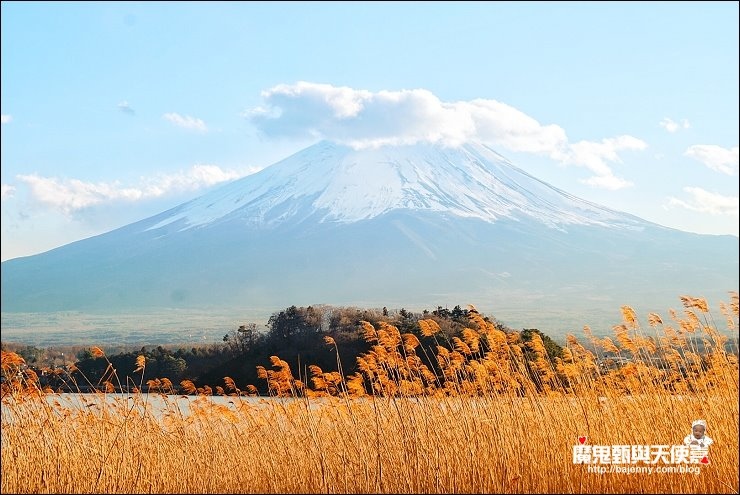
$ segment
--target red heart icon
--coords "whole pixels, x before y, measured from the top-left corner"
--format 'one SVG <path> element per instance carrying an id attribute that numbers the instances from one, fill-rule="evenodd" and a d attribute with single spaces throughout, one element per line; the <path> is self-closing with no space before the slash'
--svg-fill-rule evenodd
<path id="1" fill-rule="evenodd" d="M 704 456 L 701 460 L 700 462 L 703 464 L 708 464 L 709 462 L 709 460 L 707 456 Z"/>
<path id="2" fill-rule="evenodd" d="M 587 436 L 580 436 L 579 435 L 578 440 L 580 444 L 585 444 Z"/>

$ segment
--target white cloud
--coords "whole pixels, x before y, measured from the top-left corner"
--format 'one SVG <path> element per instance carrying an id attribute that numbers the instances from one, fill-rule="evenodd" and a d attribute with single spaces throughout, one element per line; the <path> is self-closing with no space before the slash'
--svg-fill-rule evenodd
<path id="1" fill-rule="evenodd" d="M 443 102 L 428 90 L 421 89 L 373 92 L 310 82 L 299 82 L 292 85 L 282 84 L 262 92 L 264 103 L 243 114 L 267 136 L 324 139 L 359 148 L 427 142 L 455 146 L 471 141 L 485 142 L 511 151 L 544 155 L 565 164 L 585 167 L 596 175 L 585 182 L 596 187 L 621 188 L 632 184 L 614 176 L 609 163 L 620 163 L 620 151 L 645 149 L 647 144 L 631 135 L 605 139 L 598 142 L 583 141 L 571 144 L 563 128 L 555 124 L 543 125 L 530 116 L 507 104 L 492 99 L 477 99 L 469 101 Z"/>
<path id="2" fill-rule="evenodd" d="M 739 213 L 739 198 L 712 193 L 697 187 L 683 187 L 684 192 L 688 193 L 690 197 L 687 201 L 672 197 L 668 197 L 668 206 L 677 206 L 698 212 L 707 213 L 714 215 L 726 215 L 738 217 Z"/>
<path id="3" fill-rule="evenodd" d="M 509 105 L 494 100 L 476 99 L 469 103 L 461 102 L 452 104 L 451 110 L 457 114 L 457 120 L 467 124 L 468 119 L 472 120 L 473 126 L 456 126 L 464 132 L 465 136 L 462 140 L 477 140 L 489 142 L 506 148 L 512 151 L 525 152 L 548 155 L 555 158 L 562 153 L 567 153 L 567 145 L 568 141 L 565 131 L 559 126 L 553 124 L 544 126 L 531 117 Z"/>
<path id="4" fill-rule="evenodd" d="M 659 123 L 659 125 L 667 130 L 668 132 L 673 133 L 677 132 L 681 128 L 685 129 L 689 129 L 691 127 L 688 119 L 683 119 L 679 122 L 674 122 L 670 117 L 664 117 Z"/>
<path id="5" fill-rule="evenodd" d="M 569 145 L 569 152 L 560 160 L 566 163 L 570 163 L 583 165 L 600 177 L 610 178 L 612 174 L 611 170 L 607 162 L 622 163 L 618 152 L 624 150 L 642 150 L 647 148 L 647 144 L 643 141 L 628 135 L 624 135 L 613 138 L 602 139 L 601 142 L 582 141 Z"/>
<path id="6" fill-rule="evenodd" d="M 154 198 L 185 191 L 193 191 L 216 184 L 238 178 L 244 175 L 232 170 L 224 170 L 215 165 L 202 165 L 198 164 L 186 171 L 173 174 L 163 174 L 141 179 L 141 183 L 137 186 L 126 187 L 117 182 L 109 183 L 104 182 L 96 183 L 86 182 L 76 179 L 61 179 L 54 177 L 43 177 L 35 174 L 29 175 L 18 175 L 17 178 L 29 186 L 32 196 L 36 201 L 68 214 L 96 205 L 117 201 L 132 202 Z M 250 170 L 251 174 L 257 170 Z"/>
<path id="7" fill-rule="evenodd" d="M 117 107 L 120 111 L 129 115 L 133 115 L 135 114 L 135 110 L 130 106 L 129 102 L 128 102 L 124 100 L 118 103 Z"/>
<path id="8" fill-rule="evenodd" d="M 728 149 L 715 145 L 692 145 L 685 151 L 684 155 L 691 157 L 701 162 L 710 169 L 729 175 L 738 175 L 739 151 L 738 146 Z"/>
<path id="9" fill-rule="evenodd" d="M 7 124 L 11 122 L 12 120 L 12 115 L 6 114 L 1 114 L 1 121 L 0 119 L 1 124 Z"/>
<path id="10" fill-rule="evenodd" d="M 207 127 L 203 120 L 190 116 L 183 116 L 177 113 L 165 113 L 163 116 L 164 119 L 169 121 L 177 126 L 187 129 L 192 130 L 203 132 L 207 132 Z"/>
<path id="11" fill-rule="evenodd" d="M 1 187 L 1 199 L 4 200 L 8 198 L 12 197 L 15 190 L 15 187 L 11 185 L 7 184 L 2 184 Z"/>
<path id="12" fill-rule="evenodd" d="M 667 117 L 663 119 L 662 119 L 659 125 L 664 128 L 669 132 L 671 133 L 675 133 L 679 128 L 679 124 L 675 122 L 671 119 Z"/>

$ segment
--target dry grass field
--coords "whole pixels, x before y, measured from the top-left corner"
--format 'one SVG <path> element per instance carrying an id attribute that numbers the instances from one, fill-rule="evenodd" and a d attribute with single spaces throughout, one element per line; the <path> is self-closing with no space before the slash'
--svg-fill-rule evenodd
<path id="1" fill-rule="evenodd" d="M 593 337 L 586 327 L 582 342 L 570 335 L 563 356 L 550 361 L 539 337 L 532 338 L 526 357 L 515 344 L 518 334 L 504 334 L 473 311 L 463 337 L 439 344 L 433 357 L 438 367 L 426 367 L 416 353 L 424 352 L 414 334 L 401 334 L 394 327 L 365 325 L 365 336 L 373 348 L 358 358 L 359 372 L 345 377 L 340 364 L 334 373 L 309 366 L 309 376 L 297 380 L 285 362 L 274 356 L 272 369 L 259 370 L 273 394 L 268 398 L 245 397 L 255 390 L 226 378 L 218 401 L 202 394 L 210 390 L 187 381 L 180 386 L 199 397 L 193 400 L 175 395 L 160 396 L 154 408 L 147 393 L 111 399 L 103 394 L 90 394 L 82 407 L 66 407 L 50 392 L 38 389 L 35 375 L 21 372 L 22 360 L 16 354 L 3 352 L 2 370 L 9 379 L 3 385 L 1 493 L 738 493 L 738 351 L 727 352 L 726 338 L 738 329 L 738 296 L 734 292 L 729 303 L 719 303 L 724 321 L 714 322 L 703 299 L 682 296 L 683 312 L 670 311 L 670 320 L 651 313 L 643 323 L 630 307 L 622 307 L 623 321 L 614 327 L 614 339 Z M 582 444 L 595 450 L 618 445 L 636 446 L 681 445 L 695 418 L 707 420 L 707 435 L 714 439 L 705 463 L 672 463 L 664 457 L 656 462 L 574 464 L 574 446 Z M 418 333 L 433 338 L 438 330 L 432 320 L 423 320 Z M 594 467 L 609 469 L 633 467 L 646 472 L 595 472 Z M 143 357 L 131 366 L 140 370 L 146 366 Z M 177 403 L 189 400 L 186 413 Z M 613 357 L 621 358 L 619 365 L 608 365 Z"/>

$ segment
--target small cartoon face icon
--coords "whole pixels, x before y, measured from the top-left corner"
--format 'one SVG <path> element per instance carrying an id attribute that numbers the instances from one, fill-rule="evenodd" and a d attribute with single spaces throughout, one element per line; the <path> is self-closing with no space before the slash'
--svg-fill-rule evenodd
<path id="1" fill-rule="evenodd" d="M 693 426 L 692 430 L 693 436 L 697 439 L 702 439 L 704 435 L 706 430 L 705 426 L 698 424 L 694 426 Z"/>

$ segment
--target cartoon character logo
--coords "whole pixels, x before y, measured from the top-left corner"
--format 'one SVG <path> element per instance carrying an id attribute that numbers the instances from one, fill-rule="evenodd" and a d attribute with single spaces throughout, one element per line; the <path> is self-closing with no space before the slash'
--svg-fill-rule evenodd
<path id="1" fill-rule="evenodd" d="M 683 443 L 691 449 L 691 458 L 697 460 L 703 464 L 709 464 L 708 452 L 708 448 L 715 442 L 706 434 L 707 428 L 706 420 L 699 419 L 692 422 L 692 432 L 684 438 Z"/>

